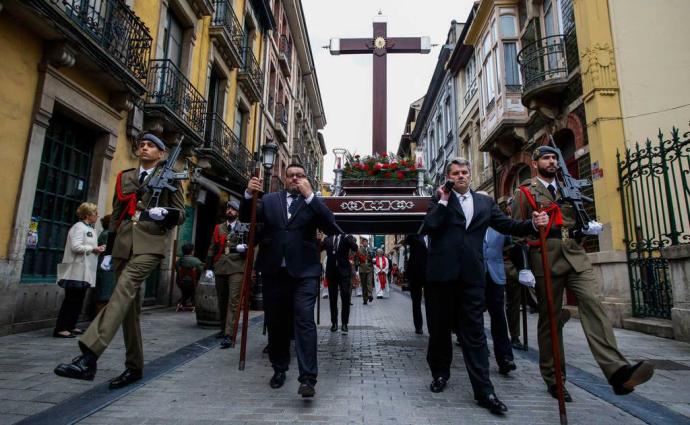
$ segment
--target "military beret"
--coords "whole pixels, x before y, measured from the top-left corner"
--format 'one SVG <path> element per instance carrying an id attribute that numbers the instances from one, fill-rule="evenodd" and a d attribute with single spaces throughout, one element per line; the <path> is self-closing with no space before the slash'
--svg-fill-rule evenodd
<path id="1" fill-rule="evenodd" d="M 535 149 L 532 155 L 532 160 L 537 160 L 543 156 L 547 154 L 555 154 L 558 158 L 559 154 L 559 151 L 553 147 L 552 146 L 544 145 L 546 146 L 541 146 Z"/>
<path id="2" fill-rule="evenodd" d="M 240 203 L 236 200 L 231 200 L 226 203 L 226 208 L 231 208 L 235 210 L 235 211 L 239 211 L 240 209 Z"/>
<path id="3" fill-rule="evenodd" d="M 166 146 L 164 142 L 159 138 L 153 134 L 149 133 L 147 133 L 140 137 L 140 141 L 146 140 L 151 142 L 155 144 L 160 150 L 165 151 L 166 151 Z"/>

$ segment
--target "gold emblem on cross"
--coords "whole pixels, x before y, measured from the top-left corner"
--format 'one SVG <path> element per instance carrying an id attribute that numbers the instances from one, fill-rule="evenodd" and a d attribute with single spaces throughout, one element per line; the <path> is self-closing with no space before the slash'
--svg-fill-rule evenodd
<path id="1" fill-rule="evenodd" d="M 374 47 L 377 49 L 384 49 L 386 46 L 386 41 L 384 37 L 378 36 L 374 41 Z"/>

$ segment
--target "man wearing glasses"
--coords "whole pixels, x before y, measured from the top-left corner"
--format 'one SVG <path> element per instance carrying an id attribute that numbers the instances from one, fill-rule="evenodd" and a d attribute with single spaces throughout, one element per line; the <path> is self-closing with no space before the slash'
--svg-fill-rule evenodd
<path id="1" fill-rule="evenodd" d="M 262 276 L 265 314 L 268 332 L 268 354 L 274 373 L 269 385 L 275 389 L 283 386 L 290 361 L 290 338 L 294 331 L 296 356 L 298 361 L 300 386 L 297 393 L 304 397 L 314 397 L 317 378 L 317 336 L 314 318 L 314 309 L 321 272 L 320 258 L 316 235 L 317 228 L 329 235 L 339 233 L 332 213 L 314 193 L 302 165 L 294 163 L 286 167 L 285 190 L 264 195 L 257 203 L 256 222 L 264 225 L 258 239 L 259 249 L 255 269 Z M 261 192 L 263 180 L 253 177 L 249 182 L 240 210 L 240 221 L 251 222 L 251 199 L 253 194 Z"/>

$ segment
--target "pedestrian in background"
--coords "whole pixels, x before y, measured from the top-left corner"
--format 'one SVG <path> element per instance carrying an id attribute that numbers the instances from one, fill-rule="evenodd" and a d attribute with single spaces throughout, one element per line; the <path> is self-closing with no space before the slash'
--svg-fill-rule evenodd
<path id="1" fill-rule="evenodd" d="M 362 290 L 363 305 L 367 305 L 367 303 L 373 301 L 373 286 L 372 263 L 371 256 L 368 244 L 368 238 L 360 235 L 360 242 L 358 251 L 355 258 L 355 266 Z"/>
<path id="2" fill-rule="evenodd" d="M 99 313 L 101 309 L 105 306 L 110 298 L 116 283 L 115 272 L 111 270 L 103 270 L 100 266 L 105 256 L 102 252 L 98 257 L 98 264 L 96 276 L 95 299 L 95 314 Z M 98 236 L 98 245 L 106 246 L 110 232 L 109 228 L 110 224 L 111 215 L 109 214 L 101 218 L 102 231 Z"/>
<path id="3" fill-rule="evenodd" d="M 376 252 L 376 256 L 373 263 L 374 280 L 376 295 L 377 299 L 382 299 L 384 296 L 388 281 L 389 262 L 385 255 L 383 255 L 383 250 L 379 248 Z"/>
<path id="4" fill-rule="evenodd" d="M 182 246 L 182 256 L 177 261 L 175 265 L 176 269 L 176 277 L 177 285 L 180 290 L 181 294 L 177 304 L 177 311 L 193 310 L 195 305 L 195 290 L 198 284 L 199 279 L 204 266 L 203 262 L 198 258 L 193 256 L 194 244 L 189 243 Z"/>
<path id="5" fill-rule="evenodd" d="M 98 255 L 104 251 L 104 245 L 98 245 L 98 240 L 94 226 L 98 218 L 97 205 L 88 202 L 80 204 L 75 213 L 79 219 L 69 230 L 65 246 L 62 263 L 58 265 L 58 284 L 66 291 L 53 333 L 54 338 L 72 338 L 78 334 L 82 334 L 81 330 L 76 329 L 76 324 L 83 305 L 84 298 L 88 288 L 95 286 Z"/>
<path id="6" fill-rule="evenodd" d="M 413 322 L 416 334 L 423 334 L 423 319 L 421 307 L 422 293 L 425 281 L 427 257 L 428 252 L 427 248 L 428 242 L 428 235 L 423 235 L 411 234 L 406 237 L 405 243 L 409 248 L 409 257 L 406 269 L 412 303 Z"/>

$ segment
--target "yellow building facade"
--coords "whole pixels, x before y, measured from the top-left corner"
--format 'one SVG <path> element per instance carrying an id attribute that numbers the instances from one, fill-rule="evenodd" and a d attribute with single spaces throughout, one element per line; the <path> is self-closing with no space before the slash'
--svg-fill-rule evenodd
<path id="1" fill-rule="evenodd" d="M 183 152 L 176 167 L 193 169 L 190 180 L 184 183 L 188 219 L 178 231 L 177 243 L 197 243 L 198 256 L 210 237 L 207 224 L 215 222 L 224 202 L 240 195 L 252 171 L 264 84 L 261 64 L 267 32 L 274 27 L 269 1 L 239 0 L 72 0 L 57 2 L 48 0 L 0 1 L 0 82 L 0 135 L 5 182 L 0 193 L 0 210 L 5 218 L 0 224 L 0 335 L 50 325 L 57 315 L 63 291 L 55 285 L 56 264 L 61 261 L 67 229 L 74 223 L 76 206 L 85 201 L 97 203 L 101 216 L 109 214 L 117 172 L 137 165 L 132 146 L 142 132 L 155 132 L 172 147 L 183 137 Z M 169 254 L 161 265 L 161 272 L 147 281 L 145 291 L 149 302 L 168 300 L 172 243 Z"/>

